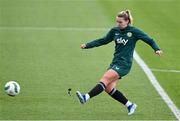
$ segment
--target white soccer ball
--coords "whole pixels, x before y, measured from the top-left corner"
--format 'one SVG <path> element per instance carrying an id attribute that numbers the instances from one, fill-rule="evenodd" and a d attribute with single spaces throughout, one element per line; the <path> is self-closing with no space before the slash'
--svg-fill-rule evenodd
<path id="1" fill-rule="evenodd" d="M 5 84 L 5 88 L 4 88 L 7 95 L 11 96 L 15 96 L 19 94 L 20 92 L 20 86 L 17 82 L 13 81 L 10 81 Z"/>

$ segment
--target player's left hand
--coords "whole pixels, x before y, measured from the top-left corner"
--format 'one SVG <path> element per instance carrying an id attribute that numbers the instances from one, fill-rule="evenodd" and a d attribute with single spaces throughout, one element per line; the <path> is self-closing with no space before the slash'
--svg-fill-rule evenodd
<path id="1" fill-rule="evenodd" d="M 162 50 L 158 50 L 154 52 L 159 56 L 160 56 L 164 53 L 163 52 Z"/>

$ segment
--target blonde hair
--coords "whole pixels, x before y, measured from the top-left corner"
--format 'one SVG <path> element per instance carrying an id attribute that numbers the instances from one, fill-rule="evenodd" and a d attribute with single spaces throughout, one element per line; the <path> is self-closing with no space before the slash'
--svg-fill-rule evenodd
<path id="1" fill-rule="evenodd" d="M 133 20 L 130 10 L 124 10 L 126 11 L 122 11 L 118 13 L 117 17 L 121 17 L 125 19 L 123 20 L 127 20 L 125 21 L 129 20 L 129 23 L 127 24 L 132 24 L 133 22 Z"/>

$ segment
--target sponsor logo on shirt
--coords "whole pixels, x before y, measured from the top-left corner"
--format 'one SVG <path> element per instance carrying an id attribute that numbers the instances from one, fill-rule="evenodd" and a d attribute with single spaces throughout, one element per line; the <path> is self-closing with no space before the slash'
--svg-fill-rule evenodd
<path id="1" fill-rule="evenodd" d="M 126 45 L 128 41 L 128 38 L 127 40 L 122 38 L 121 36 L 120 38 L 116 39 L 116 41 L 119 45 L 120 44 Z"/>

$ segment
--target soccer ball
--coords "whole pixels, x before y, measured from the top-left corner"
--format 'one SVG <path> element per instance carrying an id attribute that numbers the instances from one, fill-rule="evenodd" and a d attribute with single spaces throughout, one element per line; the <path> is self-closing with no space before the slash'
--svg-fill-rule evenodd
<path id="1" fill-rule="evenodd" d="M 19 94 L 20 92 L 20 86 L 17 82 L 13 81 L 10 81 L 5 84 L 5 88 L 4 88 L 7 95 L 11 96 L 15 96 Z"/>

